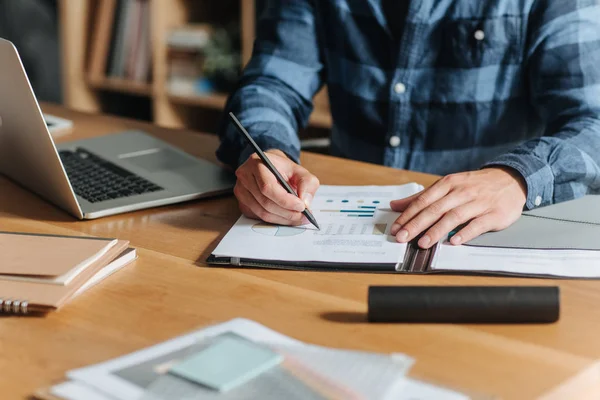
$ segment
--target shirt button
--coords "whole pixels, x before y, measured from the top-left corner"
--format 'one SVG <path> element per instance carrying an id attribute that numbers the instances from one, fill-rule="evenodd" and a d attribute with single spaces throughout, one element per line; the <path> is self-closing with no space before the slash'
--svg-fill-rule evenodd
<path id="1" fill-rule="evenodd" d="M 484 40 L 485 36 L 485 34 L 483 30 L 476 30 L 474 33 L 474 38 L 478 41 L 480 41 Z"/>
<path id="2" fill-rule="evenodd" d="M 534 205 L 537 206 L 538 206 L 542 203 L 542 199 L 541 196 L 537 196 L 534 201 Z"/>
<path id="3" fill-rule="evenodd" d="M 393 88 L 396 94 L 401 94 L 406 92 L 406 86 L 402 83 L 396 83 Z"/>
<path id="4" fill-rule="evenodd" d="M 389 140 L 389 145 L 392 147 L 397 147 L 400 145 L 401 141 L 400 137 L 396 136 L 391 136 Z"/>

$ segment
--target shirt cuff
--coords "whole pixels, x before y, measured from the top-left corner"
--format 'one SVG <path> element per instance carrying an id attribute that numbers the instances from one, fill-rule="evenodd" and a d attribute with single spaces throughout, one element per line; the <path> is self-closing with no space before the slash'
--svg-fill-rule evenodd
<path id="1" fill-rule="evenodd" d="M 512 168 L 521 174 L 526 181 L 527 189 L 527 196 L 525 208 L 529 210 L 539 207 L 553 204 L 554 190 L 554 175 L 550 166 L 546 163 L 532 156 L 518 155 L 509 153 L 499 157 L 483 166 L 484 168 L 498 166 L 503 166 Z"/>
<path id="2" fill-rule="evenodd" d="M 291 146 L 286 145 L 280 142 L 273 140 L 265 140 L 263 144 L 261 139 L 260 143 L 255 137 L 255 141 L 263 151 L 272 150 L 276 149 L 281 151 L 285 153 L 291 160 L 300 165 L 299 158 L 299 152 Z M 255 152 L 253 147 L 251 145 L 247 145 L 240 154 L 238 161 L 238 166 L 241 165 Z"/>

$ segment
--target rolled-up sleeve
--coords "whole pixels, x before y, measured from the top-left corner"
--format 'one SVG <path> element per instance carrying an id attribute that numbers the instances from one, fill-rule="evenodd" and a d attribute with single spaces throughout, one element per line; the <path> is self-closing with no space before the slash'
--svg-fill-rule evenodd
<path id="1" fill-rule="evenodd" d="M 257 25 L 257 35 L 251 59 L 243 72 L 238 86 L 227 101 L 226 113 L 233 112 L 257 143 L 263 150 L 278 149 L 284 152 L 298 162 L 300 151 L 300 144 L 297 132 L 307 124 L 312 108 L 312 98 L 322 85 L 323 79 L 323 69 L 316 32 L 314 12 L 312 1 L 304 0 L 274 0 L 269 2 Z M 221 144 L 217 151 L 217 157 L 223 162 L 235 168 L 246 160 L 252 152 L 241 135 L 233 127 L 228 118 L 224 118 L 219 129 Z"/>
<path id="2" fill-rule="evenodd" d="M 486 164 L 486 166 L 502 165 L 514 168 L 525 178 L 527 185 L 527 209 L 573 199 L 589 193 L 600 193 L 600 2 L 596 0 L 571 0 L 567 1 L 537 0 L 529 18 L 526 60 L 532 105 L 545 123 L 546 129 L 542 137 L 527 141 L 509 153 L 503 155 Z"/>

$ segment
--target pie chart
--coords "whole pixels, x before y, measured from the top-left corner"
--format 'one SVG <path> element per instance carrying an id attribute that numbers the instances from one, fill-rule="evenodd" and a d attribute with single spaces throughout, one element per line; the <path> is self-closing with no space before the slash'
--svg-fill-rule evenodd
<path id="1" fill-rule="evenodd" d="M 302 227 L 293 227 L 273 225 L 265 223 L 258 223 L 252 226 L 252 230 L 257 233 L 268 236 L 279 236 L 277 237 L 295 236 L 301 234 L 306 230 Z"/>

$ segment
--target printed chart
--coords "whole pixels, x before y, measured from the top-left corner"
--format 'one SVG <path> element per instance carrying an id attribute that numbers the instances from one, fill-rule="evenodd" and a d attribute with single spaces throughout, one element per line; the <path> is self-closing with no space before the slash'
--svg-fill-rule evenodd
<path id="1" fill-rule="evenodd" d="M 378 206 L 381 202 L 378 200 L 350 200 L 342 198 L 343 199 L 327 199 L 323 208 L 317 211 L 323 216 L 337 218 L 373 218 Z"/>
<path id="2" fill-rule="evenodd" d="M 325 224 L 321 227 L 321 231 L 315 231 L 315 235 L 375 235 L 377 236 L 386 234 L 387 227 L 387 223 L 352 223 L 329 223 Z"/>

